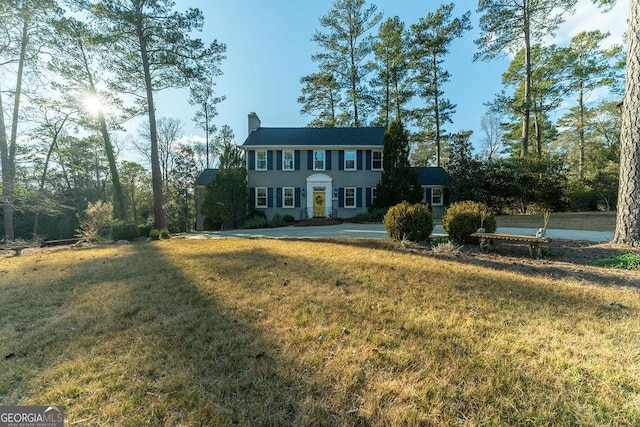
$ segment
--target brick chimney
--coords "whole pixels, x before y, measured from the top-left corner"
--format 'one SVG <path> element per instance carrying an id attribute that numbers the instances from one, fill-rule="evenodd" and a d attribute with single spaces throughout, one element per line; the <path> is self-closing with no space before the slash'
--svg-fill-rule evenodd
<path id="1" fill-rule="evenodd" d="M 260 128 L 261 123 L 259 118 L 255 112 L 252 112 L 248 114 L 248 133 L 249 135 L 253 132 Z"/>

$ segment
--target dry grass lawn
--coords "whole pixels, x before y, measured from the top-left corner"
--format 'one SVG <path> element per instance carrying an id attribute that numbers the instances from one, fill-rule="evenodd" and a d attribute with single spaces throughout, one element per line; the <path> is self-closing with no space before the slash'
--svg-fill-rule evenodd
<path id="1" fill-rule="evenodd" d="M 633 286 L 605 286 L 582 279 L 533 276 L 450 257 L 439 257 L 399 250 L 388 243 L 347 240 L 332 242 L 252 240 L 172 240 L 158 242 L 30 254 L 0 260 L 0 405 L 65 405 L 68 425 L 124 426 L 327 425 L 361 426 L 420 425 L 640 425 L 640 290 Z"/>

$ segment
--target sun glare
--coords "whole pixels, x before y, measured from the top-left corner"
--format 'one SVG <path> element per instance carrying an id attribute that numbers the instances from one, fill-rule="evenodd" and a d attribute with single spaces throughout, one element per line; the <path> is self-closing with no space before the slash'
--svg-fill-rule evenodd
<path id="1" fill-rule="evenodd" d="M 102 112 L 104 107 L 99 97 L 94 94 L 90 94 L 85 96 L 83 102 L 85 110 L 92 116 L 97 116 L 101 112 Z"/>

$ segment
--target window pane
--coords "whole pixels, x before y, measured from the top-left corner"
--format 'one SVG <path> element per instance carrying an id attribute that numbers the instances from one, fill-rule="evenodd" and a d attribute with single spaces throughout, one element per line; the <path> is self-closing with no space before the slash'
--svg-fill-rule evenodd
<path id="1" fill-rule="evenodd" d="M 345 164 L 344 166 L 345 170 L 355 170 L 356 168 L 356 152 L 354 151 L 346 151 L 345 154 Z"/>
<path id="2" fill-rule="evenodd" d="M 257 151 L 256 154 L 256 169 L 259 170 L 266 170 L 267 168 L 267 152 L 265 151 Z"/>
<path id="3" fill-rule="evenodd" d="M 257 188 L 256 191 L 256 206 L 259 207 L 267 207 L 267 189 L 265 188 Z"/>
<path id="4" fill-rule="evenodd" d="M 372 154 L 372 169 L 382 169 L 382 151 L 373 151 Z"/>
<path id="5" fill-rule="evenodd" d="M 294 207 L 294 188 L 284 188 L 283 191 L 284 192 L 283 199 L 283 207 Z"/>
<path id="6" fill-rule="evenodd" d="M 283 170 L 293 170 L 294 168 L 294 155 L 293 151 L 284 151 L 283 154 Z"/>
<path id="7" fill-rule="evenodd" d="M 442 189 L 441 189 L 436 188 L 432 189 L 432 205 L 441 205 L 442 203 Z"/>
<path id="8" fill-rule="evenodd" d="M 315 151 L 314 154 L 314 169 L 317 170 L 324 170 L 325 168 L 325 152 L 323 151 Z"/>
<path id="9" fill-rule="evenodd" d="M 355 207 L 355 188 L 345 188 L 345 207 Z"/>

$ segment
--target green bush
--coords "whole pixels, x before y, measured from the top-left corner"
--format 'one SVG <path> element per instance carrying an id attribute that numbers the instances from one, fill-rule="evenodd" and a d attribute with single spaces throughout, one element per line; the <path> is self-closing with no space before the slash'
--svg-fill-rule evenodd
<path id="1" fill-rule="evenodd" d="M 139 231 L 138 233 L 140 237 L 141 236 L 149 237 L 150 232 L 153 228 L 153 225 L 149 224 L 145 224 L 147 225 L 141 225 L 138 227 Z"/>
<path id="2" fill-rule="evenodd" d="M 273 216 L 269 224 L 270 227 L 282 227 L 286 225 L 284 220 L 283 216 L 277 214 Z"/>
<path id="3" fill-rule="evenodd" d="M 487 206 L 481 203 L 470 201 L 463 201 L 451 204 L 447 209 L 442 219 L 443 226 L 444 230 L 448 232 L 450 238 L 457 242 L 464 243 L 474 243 L 478 240 L 469 236 L 476 231 L 482 226 L 487 232 L 495 232 L 496 228 L 496 221 L 494 216 Z M 484 214 L 484 221 L 481 219 Z"/>
<path id="4" fill-rule="evenodd" d="M 285 224 L 292 224 L 295 222 L 295 218 L 291 215 L 290 214 L 286 214 L 283 216 L 283 220 Z"/>
<path id="5" fill-rule="evenodd" d="M 383 221 L 388 235 L 395 240 L 407 239 L 415 242 L 428 240 L 433 230 L 433 219 L 430 210 L 426 205 L 418 204 L 411 204 L 407 202 L 403 202 L 390 208 L 384 216 Z"/>
<path id="6" fill-rule="evenodd" d="M 154 228 L 149 231 L 149 238 L 152 240 L 160 240 L 161 236 L 161 231 L 157 229 Z"/>
<path id="7" fill-rule="evenodd" d="M 359 223 L 378 223 L 382 222 L 385 215 L 387 213 L 387 209 L 381 208 L 372 209 L 365 213 L 361 213 L 356 215 L 353 219 L 354 222 Z"/>
<path id="8" fill-rule="evenodd" d="M 203 221 L 203 224 L 204 230 L 209 231 L 221 230 L 222 225 L 220 222 L 210 218 L 210 217 L 206 216 Z"/>
<path id="9" fill-rule="evenodd" d="M 140 236 L 140 230 L 136 225 L 128 223 L 124 221 L 113 221 L 110 227 L 110 235 L 112 239 L 116 241 L 121 240 L 131 240 L 135 239 Z"/>
<path id="10" fill-rule="evenodd" d="M 268 226 L 268 222 L 264 216 L 258 215 L 252 215 L 246 219 L 243 225 L 243 228 L 248 229 L 264 228 Z"/>
<path id="11" fill-rule="evenodd" d="M 160 231 L 161 238 L 165 239 L 169 239 L 171 236 L 169 230 L 166 228 L 165 228 L 161 230 Z"/>

